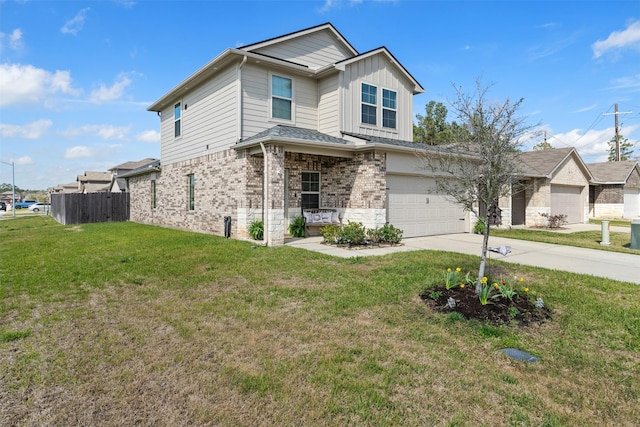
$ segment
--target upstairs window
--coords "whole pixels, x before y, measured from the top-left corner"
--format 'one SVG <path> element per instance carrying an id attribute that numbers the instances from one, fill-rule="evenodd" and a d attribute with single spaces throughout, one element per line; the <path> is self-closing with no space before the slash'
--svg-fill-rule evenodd
<path id="1" fill-rule="evenodd" d="M 288 120 L 292 120 L 292 79 L 275 75 L 272 75 L 271 86 L 271 92 L 272 96 L 271 100 L 272 106 L 272 118 Z"/>
<path id="2" fill-rule="evenodd" d="M 176 138 L 181 136 L 181 112 L 182 110 L 181 103 L 176 103 L 174 106 L 174 137 L 177 137 Z"/>
<path id="3" fill-rule="evenodd" d="M 302 200 L 302 209 L 320 208 L 320 172 L 302 172 L 302 190 L 301 194 Z"/>
<path id="4" fill-rule="evenodd" d="M 396 120 L 397 98 L 397 92 L 386 89 L 383 89 L 382 92 L 383 107 L 382 114 L 382 126 L 388 128 L 396 129 Z"/>
<path id="5" fill-rule="evenodd" d="M 362 123 L 376 126 L 377 106 L 377 87 L 362 82 L 362 94 L 361 98 L 362 106 L 362 115 L 361 119 Z"/>

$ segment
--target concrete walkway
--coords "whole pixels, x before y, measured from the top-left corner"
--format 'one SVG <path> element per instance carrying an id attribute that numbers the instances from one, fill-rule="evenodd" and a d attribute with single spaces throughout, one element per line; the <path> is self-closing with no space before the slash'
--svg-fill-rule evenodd
<path id="1" fill-rule="evenodd" d="M 489 237 L 489 247 L 509 246 L 512 250 L 506 257 L 494 252 L 488 252 L 490 258 L 508 262 L 551 269 L 591 275 L 631 283 L 640 284 L 640 249 L 637 255 L 558 245 L 497 237 Z M 482 235 L 464 233 L 458 234 L 411 238 L 403 239 L 403 245 L 395 247 L 355 250 L 342 249 L 322 244 L 322 237 L 288 240 L 285 244 L 338 257 L 377 256 L 398 252 L 421 250 L 438 250 L 462 253 L 481 256 Z M 601 226 L 589 224 L 570 225 L 559 231 L 567 233 L 590 230 L 601 230 Z M 611 227 L 610 232 L 630 232 L 630 228 L 618 227 Z"/>

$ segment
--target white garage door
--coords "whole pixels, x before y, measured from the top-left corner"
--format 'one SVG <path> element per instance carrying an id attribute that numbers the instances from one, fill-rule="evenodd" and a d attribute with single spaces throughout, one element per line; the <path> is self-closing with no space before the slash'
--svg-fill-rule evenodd
<path id="1" fill-rule="evenodd" d="M 448 200 L 444 195 L 436 194 L 436 187 L 435 180 L 426 178 L 396 175 L 387 175 L 389 223 L 403 230 L 403 237 L 414 237 L 432 235 L 459 233 L 465 232 L 465 220 L 466 214 L 460 206 Z"/>
<path id="2" fill-rule="evenodd" d="M 640 189 L 624 189 L 624 210 L 623 214 L 625 218 L 631 219 L 640 217 Z"/>
<path id="3" fill-rule="evenodd" d="M 567 215 L 567 224 L 584 223 L 584 206 L 582 196 L 581 198 L 582 187 L 559 185 L 551 185 L 551 215 L 563 214 Z"/>

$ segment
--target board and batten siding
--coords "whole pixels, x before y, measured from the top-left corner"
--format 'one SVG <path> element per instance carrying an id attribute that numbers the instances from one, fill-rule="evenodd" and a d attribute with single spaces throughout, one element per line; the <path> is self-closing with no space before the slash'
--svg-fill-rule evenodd
<path id="1" fill-rule="evenodd" d="M 352 54 L 344 49 L 341 44 L 329 31 L 323 31 L 292 39 L 283 41 L 279 43 L 250 51 L 282 59 L 306 66 L 313 70 L 318 69 L 330 64 L 349 58 Z"/>
<path id="2" fill-rule="evenodd" d="M 412 119 L 413 111 L 412 86 L 382 54 L 377 54 L 363 59 L 345 67 L 343 79 L 344 91 L 342 110 L 344 114 L 343 125 L 345 131 L 381 137 L 411 141 L 413 137 Z M 377 126 L 361 124 L 361 86 L 362 82 L 378 87 Z M 397 91 L 396 129 L 390 129 L 382 127 L 382 88 Z"/>
<path id="3" fill-rule="evenodd" d="M 279 124 L 287 125 L 316 130 L 318 121 L 317 101 L 318 97 L 316 80 L 276 70 L 271 70 L 252 65 L 246 64 L 242 70 L 242 139 L 247 138 Z M 283 77 L 292 78 L 293 82 L 293 108 L 291 121 L 275 119 L 271 119 L 270 108 L 269 78 L 272 73 Z"/>
<path id="4" fill-rule="evenodd" d="M 181 122 L 182 134 L 179 138 L 174 138 L 174 116 L 173 105 L 161 112 L 161 133 L 162 137 L 161 152 L 161 157 L 163 164 L 168 164 L 197 157 L 209 153 L 226 150 L 237 138 L 236 134 L 237 112 L 236 96 L 237 78 L 237 67 L 233 65 L 217 74 L 213 79 L 187 93 L 180 101 L 182 105 L 182 117 Z"/>

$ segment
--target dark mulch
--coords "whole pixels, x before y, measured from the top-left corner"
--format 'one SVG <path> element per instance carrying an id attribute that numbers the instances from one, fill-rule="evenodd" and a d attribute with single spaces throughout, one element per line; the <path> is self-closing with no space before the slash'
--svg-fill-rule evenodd
<path id="1" fill-rule="evenodd" d="M 481 304 L 473 286 L 467 286 L 463 288 L 457 287 L 447 290 L 444 285 L 426 290 L 420 297 L 434 310 L 445 313 L 457 312 L 466 318 L 493 325 L 514 325 L 525 326 L 543 322 L 551 317 L 551 312 L 547 307 L 539 308 L 525 296 L 515 295 L 512 301 L 504 298 L 493 299 L 487 306 Z M 449 297 L 455 299 L 455 307 L 451 308 L 448 304 Z"/>

